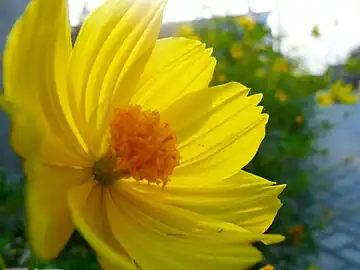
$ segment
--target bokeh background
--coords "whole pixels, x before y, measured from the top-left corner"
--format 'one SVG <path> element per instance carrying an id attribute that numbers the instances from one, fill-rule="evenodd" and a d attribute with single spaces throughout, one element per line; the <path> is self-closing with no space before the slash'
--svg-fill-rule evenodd
<path id="1" fill-rule="evenodd" d="M 218 60 L 212 86 L 236 80 L 251 88 L 253 93 L 264 93 L 263 105 L 270 117 L 265 140 L 254 160 L 247 166 L 247 170 L 277 182 L 286 183 L 288 187 L 281 198 L 284 204 L 270 231 L 286 235 L 284 243 L 269 247 L 256 244 L 265 253 L 264 261 L 253 268 L 300 269 L 353 270 L 360 269 L 360 142 L 360 106 L 358 102 L 360 74 L 360 37 L 358 27 L 360 0 L 190 0 L 169 0 L 165 15 L 161 37 L 178 36 L 201 40 L 214 50 L 214 55 Z M 60 258 L 51 262 L 39 262 L 30 254 L 24 230 L 23 205 L 23 177 L 20 160 L 12 151 L 8 143 L 9 131 L 9 122 L 4 113 L 0 111 L 0 259 L 11 267 L 32 264 L 41 267 L 58 267 L 66 269 L 98 269 L 93 253 L 79 235 L 75 234 Z M 4 47 L 6 37 L 16 19 L 24 9 L 27 0 L 0 0 L 0 52 Z M 74 42 L 83 21 L 89 13 L 100 4 L 102 0 L 70 0 L 70 20 L 73 27 Z"/>

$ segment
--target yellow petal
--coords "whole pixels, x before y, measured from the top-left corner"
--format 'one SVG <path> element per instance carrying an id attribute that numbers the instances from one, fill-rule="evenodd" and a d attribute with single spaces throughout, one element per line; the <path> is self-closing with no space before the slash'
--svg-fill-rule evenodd
<path id="1" fill-rule="evenodd" d="M 17 107 L 4 99 L 0 95 L 0 106 L 4 108 L 11 118 L 11 127 L 10 140 L 14 150 L 17 153 L 22 157 L 28 159 L 35 159 L 53 165 L 75 167 L 92 167 L 92 160 L 87 160 L 76 154 L 76 153 L 72 148 L 64 146 L 62 139 L 59 135 L 52 132 L 50 128 L 43 119 L 37 118 L 35 113 L 24 107 Z"/>
<path id="2" fill-rule="evenodd" d="M 92 138 L 86 138 L 97 155 L 99 135 L 104 129 L 108 122 L 103 120 L 107 114 L 112 112 L 113 106 L 120 107 L 128 104 L 134 89 L 142 73 L 155 44 L 160 29 L 165 1 L 161 0 L 150 1 L 146 0 L 108 0 L 90 15 L 83 25 L 76 42 L 70 65 L 70 90 L 72 94 L 72 105 L 77 114 L 77 122 L 90 122 L 91 131 L 83 130 L 84 134 L 92 134 Z"/>
<path id="3" fill-rule="evenodd" d="M 116 265 L 123 267 L 119 269 L 137 269 L 120 243 L 116 241 L 112 230 L 108 224 L 109 214 L 107 211 L 105 198 L 110 196 L 108 189 L 99 185 L 94 181 L 88 181 L 78 187 L 74 187 L 68 194 L 68 203 L 70 207 L 73 220 L 77 228 L 97 253 L 101 264 L 107 269 L 113 269 L 111 265 Z"/>
<path id="4" fill-rule="evenodd" d="M 105 197 L 109 223 L 116 240 L 121 243 L 133 260 L 138 264 L 141 269 L 153 270 L 182 269 L 244 269 L 261 260 L 261 254 L 250 244 L 266 236 L 251 233 L 235 225 L 206 218 L 202 216 L 180 208 L 164 204 L 155 196 L 145 193 L 141 193 L 126 182 L 122 181 L 110 188 L 110 196 Z"/>
<path id="5" fill-rule="evenodd" d="M 212 50 L 205 48 L 205 45 L 198 41 L 190 40 L 182 38 L 169 38 L 158 40 L 153 52 L 139 83 L 137 91 L 131 102 L 135 104 L 140 104 L 146 109 L 156 110 L 160 111 L 165 109 L 175 101 L 188 93 L 202 89 L 207 88 L 212 77 L 215 66 L 215 59 L 210 57 Z"/>
<path id="6" fill-rule="evenodd" d="M 265 134 L 265 126 L 268 119 L 267 115 L 261 113 L 262 107 L 255 106 L 261 101 L 262 95 L 247 96 L 249 89 L 238 83 L 230 83 L 228 84 L 199 91 L 188 95 L 174 103 L 169 109 L 163 112 L 162 117 L 170 124 L 179 141 L 179 149 L 181 158 L 180 166 L 175 169 L 172 180 L 178 184 L 188 185 L 193 184 L 198 185 L 202 182 L 207 183 L 232 176 L 246 165 L 255 155 Z"/>
<path id="7" fill-rule="evenodd" d="M 216 183 L 207 185 L 186 187 L 187 186 L 178 186 L 170 181 L 163 191 L 155 186 L 135 185 L 132 187 L 149 199 L 154 199 L 161 200 L 162 203 L 177 206 L 208 217 L 236 224 L 249 231 L 259 233 L 264 233 L 272 223 L 281 205 L 278 196 L 286 186 L 282 185 L 275 185 L 276 183 L 268 181 L 245 171 L 240 171 L 239 173 L 225 180 L 220 180 Z"/>
<path id="8" fill-rule="evenodd" d="M 30 160 L 25 162 L 25 171 L 27 176 L 26 195 L 27 221 L 30 243 L 36 254 L 40 258 L 45 260 L 55 258 L 66 244 L 74 230 L 74 226 L 71 220 L 69 211 L 66 200 L 66 194 L 69 189 L 74 186 L 83 183 L 89 176 L 91 171 L 87 170 L 75 169 L 45 165 L 34 161 Z"/>
<path id="9" fill-rule="evenodd" d="M 86 158 L 85 151 L 81 145 L 77 129 L 72 121 L 71 114 L 67 106 L 68 102 L 66 88 L 67 68 L 70 60 L 71 48 L 70 29 L 68 21 L 67 6 L 67 0 L 51 1 L 37 1 L 33 0 L 29 4 L 24 14 L 16 24 L 9 35 L 4 54 L 4 91 L 5 99 L 16 107 L 16 114 L 28 113 L 38 121 L 47 126 L 46 129 L 51 133 L 57 134 L 63 147 L 70 148 L 81 157 Z M 22 125 L 17 126 L 18 121 L 14 121 L 15 129 L 22 130 Z M 28 118 L 25 114 L 17 118 Z M 23 147 L 17 145 L 13 146 L 18 149 Z"/>

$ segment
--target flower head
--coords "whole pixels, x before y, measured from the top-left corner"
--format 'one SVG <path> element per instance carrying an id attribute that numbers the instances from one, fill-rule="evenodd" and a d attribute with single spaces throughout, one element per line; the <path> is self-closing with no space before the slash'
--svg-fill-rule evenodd
<path id="1" fill-rule="evenodd" d="M 350 84 L 345 84 L 341 81 L 338 81 L 331 85 L 331 92 L 335 100 L 336 101 L 340 103 L 346 104 L 350 104 L 355 103 L 358 101 L 358 96 L 352 93 L 352 85 Z"/>
<path id="2" fill-rule="evenodd" d="M 243 46 L 242 44 L 237 42 L 236 44 L 235 42 L 231 48 L 230 52 L 233 59 L 237 60 L 242 58 L 244 55 L 244 51 Z"/>
<path id="3" fill-rule="evenodd" d="M 48 259 L 56 257 L 77 228 L 97 253 L 99 262 L 104 269 L 235 269 L 244 269 L 261 260 L 261 253 L 250 244 L 259 241 L 269 244 L 283 240 L 281 236 L 264 234 L 272 222 L 281 204 L 277 197 L 285 187 L 241 170 L 255 155 L 264 136 L 268 117 L 259 105 L 262 95 L 247 96 L 250 90 L 238 82 L 209 88 L 216 62 L 211 56 L 212 51 L 199 41 L 178 38 L 156 39 L 160 30 L 165 0 L 108 0 L 87 18 L 73 48 L 71 42 L 66 0 L 50 1 L 32 0 L 21 18 L 11 31 L 5 51 L 4 68 L 5 95 L 1 103 L 5 103 L 12 118 L 12 146 L 25 159 L 28 228 L 31 245 L 39 258 Z"/>
<path id="4" fill-rule="evenodd" d="M 250 17 L 248 16 L 242 16 L 238 18 L 237 17 L 236 22 L 240 25 L 245 29 L 249 31 L 251 31 L 255 28 L 256 24 L 256 21 Z"/>
<path id="5" fill-rule="evenodd" d="M 266 265 L 259 270 L 275 270 L 275 267 L 269 264 Z"/>
<path id="6" fill-rule="evenodd" d="M 321 90 L 316 93 L 315 99 L 317 103 L 321 106 L 325 107 L 329 107 L 329 106 L 333 105 L 334 101 L 333 94 L 328 91 Z"/>
<path id="7" fill-rule="evenodd" d="M 287 62 L 284 58 L 280 57 L 279 57 L 277 58 L 276 58 L 273 64 L 272 69 L 275 72 L 281 73 L 283 72 L 287 72 L 289 68 L 289 66 Z"/>

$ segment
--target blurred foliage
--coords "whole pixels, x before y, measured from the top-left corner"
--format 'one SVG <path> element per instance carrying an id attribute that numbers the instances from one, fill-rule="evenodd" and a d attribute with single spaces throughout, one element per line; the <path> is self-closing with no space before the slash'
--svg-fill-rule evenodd
<path id="1" fill-rule="evenodd" d="M 313 197 L 320 190 L 315 184 L 319 178 L 319 171 L 310 160 L 317 154 L 326 155 L 314 148 L 314 141 L 329 125 L 310 126 L 308 119 L 314 118 L 314 97 L 318 90 L 326 88 L 329 79 L 328 74 L 321 76 L 313 76 L 303 69 L 296 59 L 289 59 L 273 49 L 269 29 L 248 17 L 223 17 L 209 20 L 202 24 L 184 24 L 176 29 L 177 35 L 202 41 L 215 50 L 213 54 L 217 59 L 217 65 L 211 85 L 217 85 L 232 81 L 237 81 L 252 88 L 252 94 L 263 93 L 264 97 L 262 102 L 265 112 L 270 115 L 266 137 L 256 157 L 245 169 L 273 181 L 288 184 L 287 188 L 281 197 L 284 205 L 269 231 L 285 235 L 286 239 L 283 243 L 268 247 L 257 245 L 265 254 L 265 260 L 255 269 L 298 269 L 317 269 L 311 263 L 318 250 L 314 235 L 316 231 L 321 229 L 326 225 L 327 215 L 325 210 L 311 211 L 314 204 Z M 30 265 L 39 268 L 56 268 L 80 270 L 98 269 L 95 254 L 76 231 L 58 259 L 50 262 L 40 262 L 33 257 L 29 248 L 25 231 L 23 181 L 8 184 L 0 173 L 0 269 L 4 261 L 7 267 L 16 267 Z"/>
<path id="2" fill-rule="evenodd" d="M 317 38 L 321 36 L 320 33 L 318 24 L 317 26 L 316 24 L 313 28 L 311 33 L 313 37 Z"/>

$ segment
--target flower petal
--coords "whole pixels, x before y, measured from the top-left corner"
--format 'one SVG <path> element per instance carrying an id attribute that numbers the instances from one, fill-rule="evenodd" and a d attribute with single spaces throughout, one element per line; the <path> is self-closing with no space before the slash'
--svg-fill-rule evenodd
<path id="1" fill-rule="evenodd" d="M 208 184 L 212 181 L 217 181 L 232 176 L 246 165 L 254 156 L 265 134 L 265 126 L 268 119 L 267 115 L 261 113 L 262 107 L 255 106 L 260 102 L 262 95 L 247 96 L 249 89 L 238 83 L 231 83 L 224 85 L 210 88 L 192 93 L 179 100 L 162 113 L 162 118 L 170 124 L 179 141 L 179 149 L 181 157 L 180 166 L 175 169 L 172 179 L 173 183 L 188 185 L 194 184 L 199 185 L 201 181 Z M 184 111 L 188 115 L 184 118 Z"/>
<path id="2" fill-rule="evenodd" d="M 175 206 L 164 204 L 161 198 L 157 198 L 156 193 L 139 192 L 138 188 L 134 188 L 134 181 L 122 180 L 110 188 L 108 195 L 104 197 L 108 223 L 115 240 L 119 242 L 140 268 L 145 270 L 172 269 L 216 269 L 244 269 L 261 260 L 261 255 L 250 243 L 265 239 L 270 236 L 251 233 L 236 225 L 207 218 Z M 112 256 L 102 254 L 101 260 L 111 260 Z M 96 248 L 100 252 L 101 245 Z M 137 184 L 139 185 L 148 186 L 147 184 Z"/>
<path id="3" fill-rule="evenodd" d="M 90 134 L 94 134 L 93 138 L 87 138 L 93 148 L 98 148 L 98 135 L 103 132 L 104 127 L 107 123 L 104 119 L 114 106 L 121 107 L 128 104 L 138 80 L 153 49 L 160 29 L 165 0 L 108 0 L 88 17 L 79 34 L 71 60 L 69 76 L 69 87 L 73 100 L 73 109 L 78 112 L 77 122 L 90 122 L 91 130 Z M 89 131 L 83 130 L 84 135 Z"/>
<path id="4" fill-rule="evenodd" d="M 36 114 L 24 107 L 17 107 L 6 100 L 0 94 L 0 105 L 11 118 L 11 129 L 10 140 L 15 152 L 27 159 L 33 159 L 57 166 L 82 167 L 92 167 L 92 162 L 83 158 L 73 151 L 73 149 L 65 146 L 60 136 L 51 131 L 50 127 L 43 121 L 35 116 Z"/>
<path id="5" fill-rule="evenodd" d="M 17 114 L 28 113 L 44 125 L 49 132 L 57 134 L 64 147 L 71 148 L 73 152 L 86 159 L 85 151 L 80 141 L 80 137 L 72 119 L 71 113 L 67 105 L 68 101 L 66 91 L 66 75 L 71 52 L 70 26 L 69 26 L 66 0 L 52 1 L 39 1 L 31 0 L 25 12 L 15 25 L 9 35 L 4 54 L 4 75 L 5 99 L 15 107 Z M 23 126 L 18 125 L 18 121 L 14 121 L 15 128 L 21 131 Z M 14 145 L 21 154 L 27 151 L 22 151 L 22 146 Z M 26 114 L 18 118 L 27 118 Z"/>
<path id="6" fill-rule="evenodd" d="M 103 265 L 105 269 L 113 269 L 109 266 L 114 265 L 121 266 L 121 269 L 137 269 L 120 243 L 117 242 L 108 224 L 108 215 L 105 198 L 109 196 L 109 190 L 99 185 L 94 181 L 88 181 L 78 187 L 74 187 L 68 194 L 68 203 L 70 207 L 73 220 L 77 228 L 97 253 L 99 258 L 99 262 Z"/>
<path id="7" fill-rule="evenodd" d="M 75 169 L 45 165 L 33 160 L 30 160 L 25 162 L 25 171 L 27 175 L 26 195 L 27 218 L 30 242 L 37 256 L 42 259 L 51 259 L 56 257 L 68 241 L 74 229 L 67 204 L 65 195 L 70 188 L 76 185 L 83 183 L 89 176 L 91 172 L 90 170 Z"/>
<path id="8" fill-rule="evenodd" d="M 240 172 L 229 178 L 214 184 L 187 187 L 185 186 L 178 186 L 170 181 L 163 190 L 155 186 L 136 185 L 132 185 L 139 193 L 148 198 L 152 196 L 163 203 L 172 205 L 183 208 L 202 215 L 216 219 L 236 224 L 249 231 L 259 233 L 264 233 L 272 223 L 281 205 L 278 196 L 286 186 L 274 183 L 252 174 L 241 170 Z"/>
<path id="9" fill-rule="evenodd" d="M 132 103 L 141 105 L 146 109 L 156 110 L 160 111 L 167 108 L 176 100 L 190 92 L 202 89 L 207 88 L 212 78 L 216 60 L 210 56 L 213 50 L 205 48 L 205 45 L 198 41 L 190 40 L 182 38 L 167 38 L 158 40 L 137 88 L 137 91 L 132 100 Z M 159 95 L 161 92 L 161 98 Z"/>

